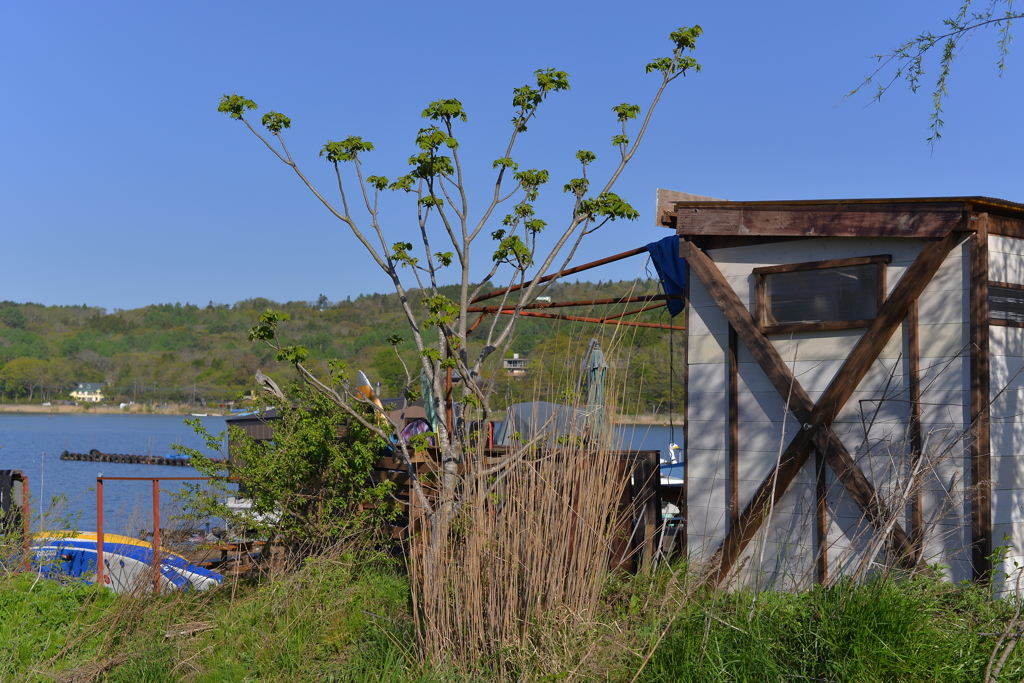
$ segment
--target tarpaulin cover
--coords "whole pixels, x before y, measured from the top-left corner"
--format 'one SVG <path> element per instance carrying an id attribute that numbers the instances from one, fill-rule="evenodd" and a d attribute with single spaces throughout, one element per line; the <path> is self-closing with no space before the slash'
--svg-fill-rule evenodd
<path id="1" fill-rule="evenodd" d="M 586 421 L 586 411 L 568 406 L 549 402 L 539 401 L 535 402 L 515 404 L 508 407 L 506 419 L 495 426 L 493 442 L 495 446 L 511 446 L 528 442 L 536 438 L 539 446 L 554 447 L 559 446 L 559 438 L 565 436 L 582 435 Z"/>
<path id="2" fill-rule="evenodd" d="M 663 290 L 666 295 L 681 295 L 685 292 L 686 274 L 686 261 L 679 256 L 679 235 L 672 235 L 647 245 L 647 249 L 650 255 L 662 285 Z M 676 298 L 667 300 L 667 308 L 671 316 L 676 316 L 684 310 L 684 302 L 682 298 Z"/>

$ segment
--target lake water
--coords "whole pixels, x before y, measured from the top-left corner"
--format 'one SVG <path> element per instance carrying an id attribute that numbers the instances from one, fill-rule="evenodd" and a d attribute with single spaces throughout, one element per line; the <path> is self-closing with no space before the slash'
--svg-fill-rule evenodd
<path id="1" fill-rule="evenodd" d="M 179 416 L 88 414 L 0 414 L 0 469 L 19 469 L 28 474 L 33 502 L 33 515 L 39 514 L 40 504 L 45 508 L 52 497 L 61 493 L 69 499 L 68 514 L 81 513 L 76 528 L 93 531 L 96 527 L 96 504 L 95 487 L 97 475 L 152 478 L 198 476 L 192 467 L 67 461 L 59 460 L 63 450 L 85 453 L 94 448 L 109 453 L 166 455 L 175 443 L 198 449 L 204 449 L 204 443 Z M 110 532 L 136 534 L 141 527 L 152 527 L 151 482 L 109 481 L 104 483 L 104 506 L 105 526 Z M 616 429 L 619 448 L 633 450 L 659 450 L 665 455 L 671 442 L 682 443 L 682 426 L 619 425 Z M 201 420 L 209 432 L 216 434 L 225 429 L 225 417 L 208 417 Z M 161 491 L 176 491 L 184 484 L 170 479 L 161 482 Z M 162 495 L 162 520 L 170 513 L 170 495 Z"/>
<path id="2" fill-rule="evenodd" d="M 40 504 L 45 508 L 53 496 L 63 493 L 69 500 L 68 513 L 82 513 L 76 527 L 82 530 L 94 530 L 96 526 L 96 506 L 95 485 L 97 475 L 135 477 L 168 477 L 199 476 L 192 467 L 69 461 L 59 460 L 63 450 L 85 453 L 94 448 L 107 453 L 167 455 L 175 443 L 203 450 L 204 443 L 183 420 L 182 416 L 86 414 L 0 414 L 0 469 L 20 469 L 28 475 L 33 504 L 33 515 L 38 515 Z M 138 529 L 152 525 L 151 482 L 110 481 L 104 483 L 104 505 L 105 523 L 111 532 L 136 534 Z M 225 418 L 210 417 L 201 419 L 205 427 L 214 435 L 225 429 Z M 177 491 L 184 483 L 169 480 L 161 482 L 161 491 Z M 162 503 L 170 503 L 170 496 L 162 496 Z"/>

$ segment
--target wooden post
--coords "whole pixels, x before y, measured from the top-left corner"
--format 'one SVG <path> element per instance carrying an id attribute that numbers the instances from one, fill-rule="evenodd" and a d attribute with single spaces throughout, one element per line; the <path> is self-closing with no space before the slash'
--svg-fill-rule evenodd
<path id="1" fill-rule="evenodd" d="M 981 213 L 970 217 L 977 230 L 970 238 L 970 400 L 971 438 L 970 442 L 972 559 L 973 577 L 976 581 L 988 581 L 992 568 L 990 558 L 992 550 L 991 482 L 989 405 L 990 399 L 989 352 L 988 259 L 988 213 Z"/>
<path id="2" fill-rule="evenodd" d="M 827 532 L 828 528 L 827 509 L 827 494 L 825 460 L 820 451 L 815 450 L 815 459 L 816 481 L 815 491 L 816 499 L 816 524 L 817 564 L 817 580 L 820 585 L 826 585 L 828 581 L 828 543 Z"/>
<path id="3" fill-rule="evenodd" d="M 96 481 L 97 507 L 97 576 L 96 580 L 98 585 L 104 586 L 104 542 L 103 497 L 103 479 L 101 475 Z"/>
<path id="4" fill-rule="evenodd" d="M 688 426 L 689 402 L 689 378 L 688 343 L 689 333 L 683 337 L 683 426 L 683 443 L 682 447 L 683 467 L 683 482 L 681 499 L 679 504 L 682 521 L 681 530 L 676 531 L 676 545 L 682 557 L 688 557 L 688 528 L 689 524 L 688 503 L 688 468 L 689 460 L 688 456 L 689 434 Z M 690 274 L 690 268 L 686 268 L 686 279 L 684 289 L 684 312 L 685 316 L 684 325 L 689 328 Z"/>
<path id="5" fill-rule="evenodd" d="M 921 421 L 920 388 L 920 348 L 918 323 L 918 303 L 916 299 L 909 308 L 906 322 L 908 345 L 908 354 L 909 396 L 910 402 L 909 425 L 911 448 L 911 472 L 917 471 L 919 462 L 922 456 L 923 443 Z M 924 530 L 921 481 L 914 483 L 911 501 L 911 523 L 910 536 L 916 561 L 920 562 L 923 552 L 923 534 Z"/>
<path id="6" fill-rule="evenodd" d="M 153 582 L 154 592 L 159 593 L 160 563 L 160 547 L 161 535 L 160 522 L 159 499 L 159 479 L 152 479 L 152 486 L 153 508 L 153 552 L 152 556 L 153 566 Z"/>
<path id="7" fill-rule="evenodd" d="M 27 475 L 22 475 L 22 509 L 23 525 L 24 547 L 24 566 L 26 571 L 30 571 L 31 567 L 31 532 L 30 509 L 30 497 L 29 480 Z"/>
<path id="8" fill-rule="evenodd" d="M 738 337 L 735 329 L 731 324 L 729 328 L 728 345 L 728 462 L 729 495 L 728 508 L 730 529 L 738 527 L 739 522 L 740 509 L 739 496 L 739 477 L 738 410 Z"/>

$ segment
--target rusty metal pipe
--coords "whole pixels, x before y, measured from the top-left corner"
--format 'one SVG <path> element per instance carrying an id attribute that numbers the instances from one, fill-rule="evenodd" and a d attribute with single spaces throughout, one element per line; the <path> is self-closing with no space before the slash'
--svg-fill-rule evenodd
<path id="1" fill-rule="evenodd" d="M 679 326 L 651 323 L 638 322 L 618 320 L 612 320 L 606 321 L 600 318 L 594 318 L 557 314 L 553 314 L 531 311 L 519 311 L 518 315 L 523 316 L 538 317 L 563 320 L 593 323 L 662 329 L 685 330 L 685 326 Z M 501 314 L 512 315 L 517 313 L 508 309 L 507 311 L 500 311 Z"/>
<path id="2" fill-rule="evenodd" d="M 683 294 L 674 294 L 668 295 L 661 294 L 657 295 L 647 295 L 628 297 L 560 302 L 526 304 L 522 306 L 510 305 L 503 306 L 467 307 L 466 311 L 472 313 L 495 313 L 515 310 L 540 309 L 570 307 L 604 305 L 656 301 L 663 301 L 682 298 Z"/>
<path id="3" fill-rule="evenodd" d="M 470 303 L 475 303 L 503 295 L 507 292 L 516 291 L 536 283 L 541 284 L 563 276 L 569 275 L 627 258 L 636 255 L 648 252 L 646 246 L 638 248 L 571 268 L 522 284 L 499 289 L 475 297 Z"/>
<path id="4" fill-rule="evenodd" d="M 152 481 L 153 515 L 153 553 L 152 557 L 153 565 L 153 585 L 155 594 L 159 592 L 160 564 L 160 542 L 161 538 L 159 500 L 159 479 L 154 478 Z"/>
<path id="5" fill-rule="evenodd" d="M 22 475 L 22 505 L 23 525 L 24 547 L 24 566 L 26 571 L 30 571 L 31 567 L 31 562 L 30 558 L 31 550 L 31 532 L 30 511 L 29 480 L 27 475 Z"/>
<path id="6" fill-rule="evenodd" d="M 103 478 L 101 475 L 97 480 L 96 488 L 97 498 L 97 584 L 101 586 L 104 585 L 104 536 L 103 513 Z"/>

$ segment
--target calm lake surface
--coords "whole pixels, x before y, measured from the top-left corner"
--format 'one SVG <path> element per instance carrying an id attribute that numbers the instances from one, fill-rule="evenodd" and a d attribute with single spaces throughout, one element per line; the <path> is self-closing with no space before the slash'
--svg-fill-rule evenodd
<path id="1" fill-rule="evenodd" d="M 33 515 L 46 508 L 54 495 L 62 494 L 70 500 L 66 511 L 71 514 L 82 513 L 76 525 L 79 530 L 94 530 L 96 526 L 96 507 L 95 484 L 97 475 L 135 477 L 170 477 L 199 476 L 192 467 L 67 461 L 59 460 L 63 450 L 85 453 L 94 448 L 109 453 L 167 455 L 175 443 L 199 449 L 204 449 L 204 443 L 183 421 L 183 416 L 84 414 L 0 414 L 0 469 L 20 469 L 28 475 L 33 502 Z M 115 533 L 137 533 L 138 529 L 152 525 L 151 482 L 110 481 L 104 484 L 104 502 L 105 526 Z M 203 425 L 215 435 L 225 429 L 225 418 L 202 418 Z M 183 482 L 161 481 L 161 491 L 179 490 Z M 170 495 L 162 495 L 162 518 L 170 512 Z"/>
<path id="2" fill-rule="evenodd" d="M 63 450 L 85 453 L 94 448 L 107 453 L 164 455 L 171 452 L 172 443 L 199 449 L 204 449 L 204 443 L 183 421 L 182 416 L 87 414 L 0 414 L 0 469 L 20 469 L 28 475 L 33 501 L 33 516 L 46 508 L 52 497 L 61 494 L 68 498 L 67 514 L 78 515 L 77 529 L 93 531 L 96 527 L 95 483 L 97 475 L 135 477 L 171 477 L 198 476 L 192 467 L 69 461 L 59 460 Z M 140 528 L 152 526 L 151 482 L 108 481 L 104 485 L 104 505 L 105 527 L 110 532 L 136 534 Z M 626 450 L 658 450 L 666 454 L 670 442 L 682 443 L 682 426 L 619 425 L 616 430 L 620 448 Z M 225 417 L 206 417 L 201 420 L 208 431 L 216 435 L 225 429 Z M 170 495 L 161 494 L 161 516 L 164 521 L 170 513 Z M 178 490 L 184 483 L 167 480 L 160 483 L 162 493 Z"/>

